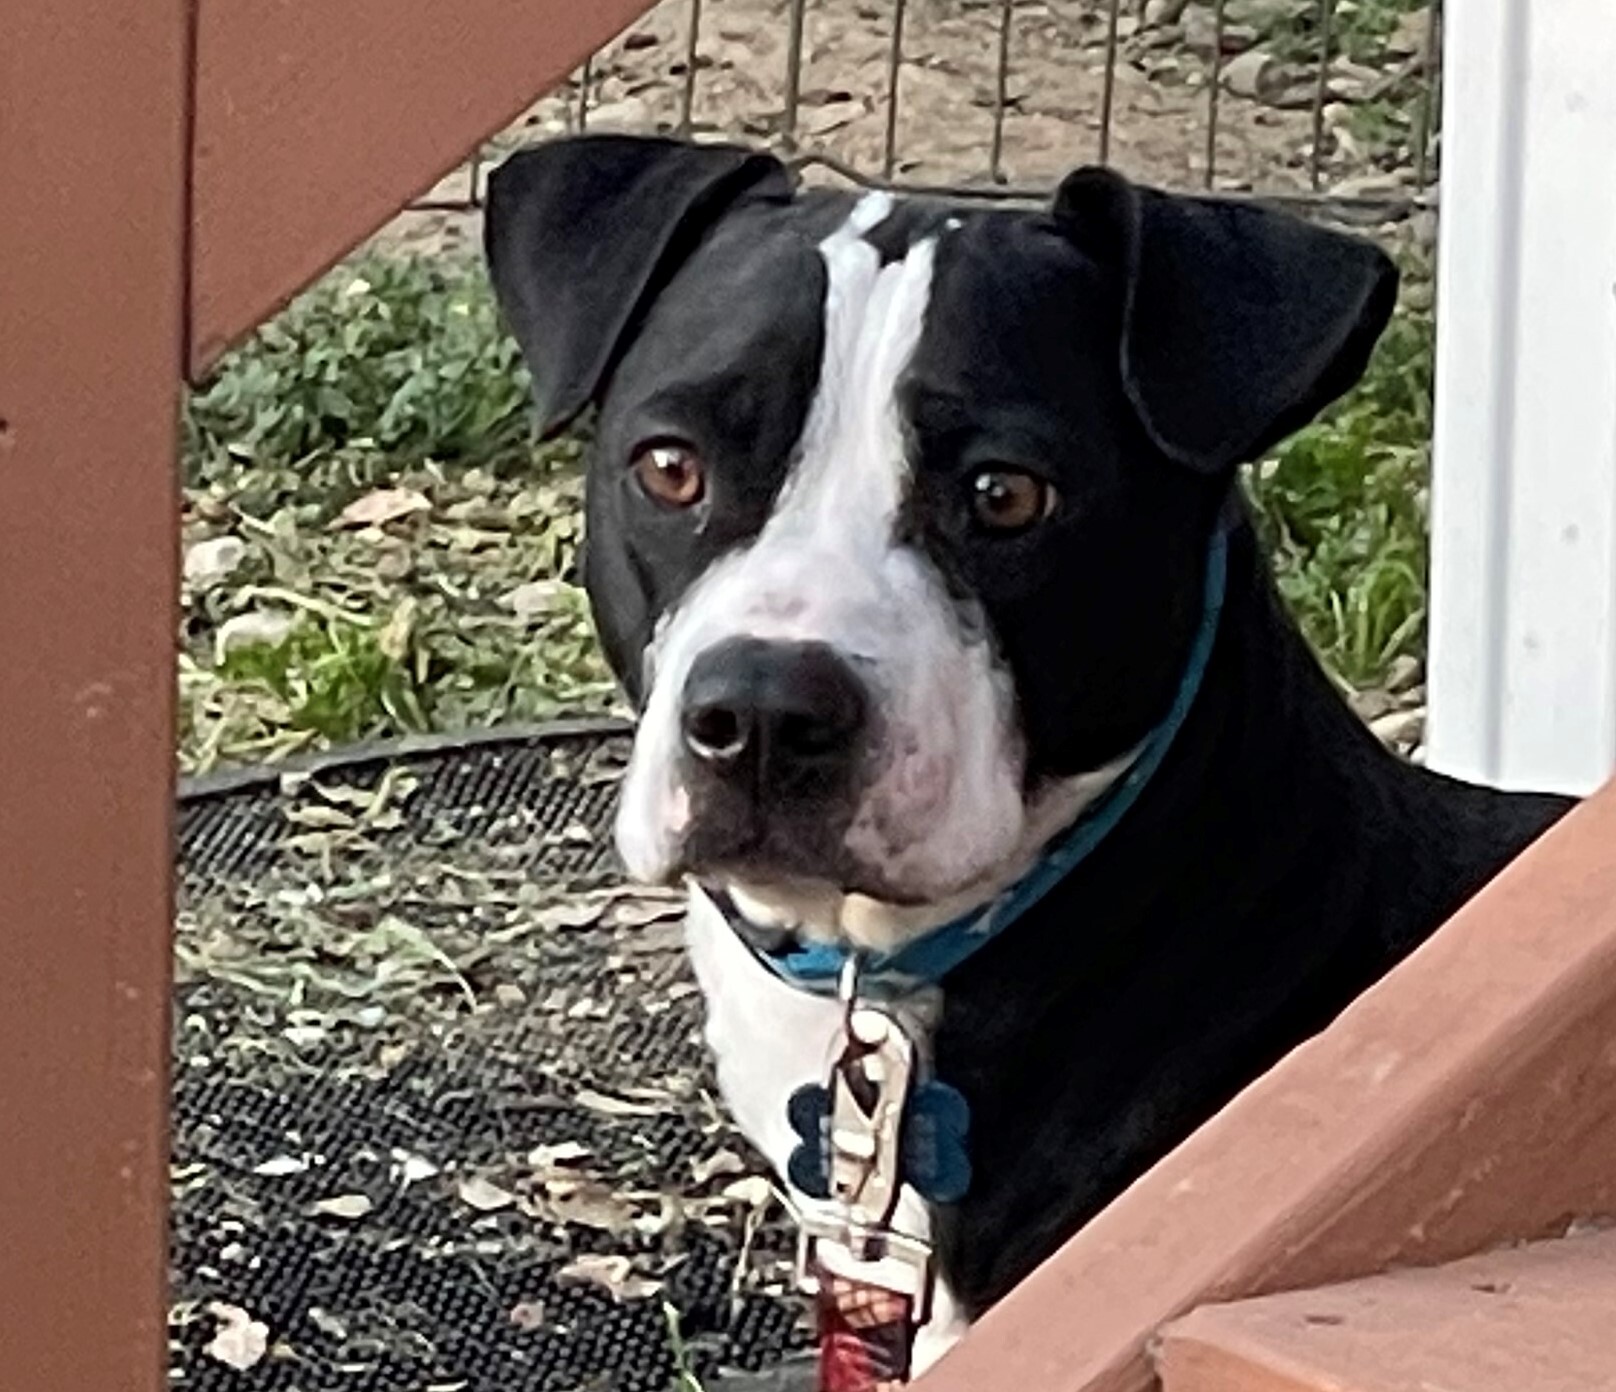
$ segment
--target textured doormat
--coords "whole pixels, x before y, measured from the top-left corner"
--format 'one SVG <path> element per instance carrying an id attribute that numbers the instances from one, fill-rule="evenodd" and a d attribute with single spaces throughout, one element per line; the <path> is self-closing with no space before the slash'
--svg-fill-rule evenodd
<path id="1" fill-rule="evenodd" d="M 427 741 L 361 750 L 282 771 L 208 777 L 182 791 L 175 1060 L 172 1385 L 202 1392 L 629 1392 L 722 1385 L 726 1371 L 768 1368 L 808 1341 L 798 1302 L 788 1293 L 792 1229 L 762 1167 L 721 1114 L 701 1044 L 699 999 L 681 955 L 678 899 L 622 886 L 609 849 L 609 815 L 627 744 L 621 726 L 595 721 L 467 742 Z"/>

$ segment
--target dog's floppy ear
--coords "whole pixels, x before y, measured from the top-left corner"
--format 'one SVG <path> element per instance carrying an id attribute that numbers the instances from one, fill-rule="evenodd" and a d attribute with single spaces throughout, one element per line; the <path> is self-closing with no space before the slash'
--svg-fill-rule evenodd
<path id="1" fill-rule="evenodd" d="M 548 437 L 563 428 L 592 403 L 631 338 L 638 319 L 708 229 L 743 197 L 789 198 L 793 182 L 779 160 L 734 146 L 700 145 L 660 138 L 598 135 L 564 139 L 527 149 L 509 157 L 489 179 L 484 247 L 496 296 L 532 374 L 541 432 Z"/>
<path id="2" fill-rule="evenodd" d="M 1114 264 L 1124 278 L 1121 366 L 1124 387 L 1151 440 L 1169 458 L 1202 472 L 1217 473 L 1256 458 L 1346 391 L 1360 377 L 1395 305 L 1398 278 L 1394 262 L 1369 242 L 1323 230 L 1293 217 L 1248 204 L 1170 195 L 1142 188 L 1107 170 L 1087 167 L 1068 176 L 1056 196 L 1055 217 L 1067 236 L 1100 262 Z"/>

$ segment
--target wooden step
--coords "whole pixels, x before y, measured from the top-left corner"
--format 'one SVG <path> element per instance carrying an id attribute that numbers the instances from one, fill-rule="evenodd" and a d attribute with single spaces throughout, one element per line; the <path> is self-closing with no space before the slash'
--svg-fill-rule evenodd
<path id="1" fill-rule="evenodd" d="M 1155 1356 L 1163 1392 L 1609 1392 L 1616 1387 L 1616 1231 L 1546 1242 L 1422 1270 L 1407 1270 L 1324 1288 L 1203 1307 L 1167 1327 Z"/>

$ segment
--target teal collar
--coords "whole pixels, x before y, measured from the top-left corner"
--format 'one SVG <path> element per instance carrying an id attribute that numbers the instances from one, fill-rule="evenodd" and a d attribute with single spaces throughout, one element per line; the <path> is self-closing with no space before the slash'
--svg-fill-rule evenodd
<path id="1" fill-rule="evenodd" d="M 896 996 L 939 982 L 1027 913 L 1093 852 L 1125 816 L 1159 768 L 1185 720 L 1200 689 L 1215 642 L 1226 589 L 1228 540 L 1226 526 L 1220 522 L 1208 547 L 1202 618 L 1174 699 L 1164 720 L 1147 736 L 1130 766 L 1068 829 L 1046 847 L 1035 866 L 991 901 L 934 929 L 892 953 L 860 953 L 860 980 L 874 994 Z M 713 899 L 757 959 L 782 980 L 799 989 L 822 995 L 835 995 L 844 966 L 855 950 L 840 945 L 791 943 L 778 951 L 759 947 L 728 895 L 715 891 Z"/>

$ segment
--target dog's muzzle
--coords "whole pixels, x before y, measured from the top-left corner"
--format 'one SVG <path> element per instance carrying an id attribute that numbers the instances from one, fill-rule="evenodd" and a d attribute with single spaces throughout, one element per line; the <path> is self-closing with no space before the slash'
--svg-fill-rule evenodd
<path id="1" fill-rule="evenodd" d="M 809 871 L 831 850 L 827 833 L 845 824 L 862 778 L 871 720 L 871 699 L 864 683 L 846 660 L 827 644 L 735 638 L 714 646 L 694 661 L 681 695 L 679 714 L 683 781 L 690 791 L 693 813 L 688 852 L 694 861 L 762 860 L 784 870 Z"/>

